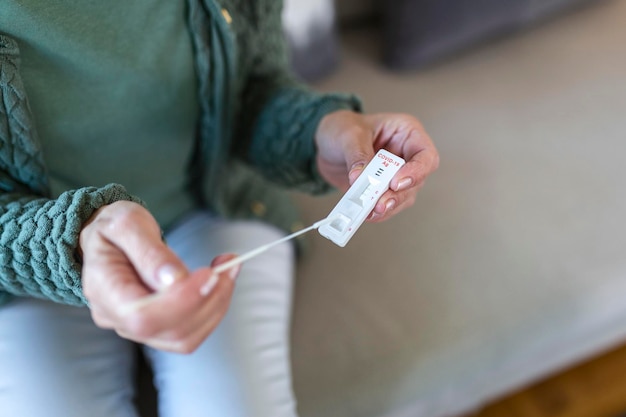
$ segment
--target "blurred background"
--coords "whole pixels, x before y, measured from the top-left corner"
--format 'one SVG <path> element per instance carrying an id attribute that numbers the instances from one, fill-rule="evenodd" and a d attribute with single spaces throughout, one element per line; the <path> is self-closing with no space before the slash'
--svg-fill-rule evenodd
<path id="1" fill-rule="evenodd" d="M 296 290 L 292 353 L 296 388 L 302 417 L 501 417 L 603 417 L 626 416 L 626 108 L 626 0 L 286 0 L 284 30 L 291 46 L 293 65 L 298 74 L 317 90 L 353 92 L 362 97 L 367 112 L 410 112 L 422 121 L 441 152 L 441 167 L 427 182 L 414 207 L 388 222 L 361 228 L 346 248 L 339 248 L 317 235 L 310 238 L 311 249 L 300 265 Z M 324 218 L 341 196 L 335 194 L 318 198 L 295 196 L 306 222 Z"/>

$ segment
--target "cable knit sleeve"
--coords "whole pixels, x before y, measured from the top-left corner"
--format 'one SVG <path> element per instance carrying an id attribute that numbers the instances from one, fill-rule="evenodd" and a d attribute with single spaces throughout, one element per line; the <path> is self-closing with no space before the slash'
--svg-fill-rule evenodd
<path id="1" fill-rule="evenodd" d="M 121 200 L 141 202 L 131 195 L 121 185 L 111 184 L 101 188 L 84 188 L 63 193 L 54 200 L 27 195 L 10 193 L 0 195 L 0 293 L 0 301 L 8 295 L 29 296 L 49 299 L 56 302 L 75 305 L 84 305 L 86 301 L 82 293 L 81 278 L 81 264 L 76 254 L 80 232 L 85 221 L 100 207 Z"/>
<path id="2" fill-rule="evenodd" d="M 315 150 L 314 137 L 320 120 L 328 113 L 342 109 L 361 111 L 361 103 L 356 96 L 345 94 L 317 94 L 295 78 L 291 72 L 281 23 L 282 1 L 272 0 L 259 0 L 251 3 L 255 9 L 247 13 L 253 21 L 247 26 L 253 31 L 244 38 L 253 45 L 245 50 L 254 52 L 250 57 L 242 57 L 251 69 L 243 91 L 243 119 L 238 137 L 247 138 L 246 159 L 272 181 L 290 187 L 296 187 L 309 192 L 323 192 L 329 187 L 318 173 L 315 164 Z"/>
<path id="3" fill-rule="evenodd" d="M 119 185 L 112 184 L 99 188 L 86 188 L 65 192 L 55 199 L 48 198 L 47 174 L 23 84 L 19 75 L 20 62 L 18 45 L 14 40 L 0 34 L 0 305 L 13 295 L 39 297 L 62 303 L 77 305 L 85 304 L 81 283 L 81 265 L 76 256 L 80 231 L 84 223 L 100 207 L 121 200 L 141 202 Z"/>

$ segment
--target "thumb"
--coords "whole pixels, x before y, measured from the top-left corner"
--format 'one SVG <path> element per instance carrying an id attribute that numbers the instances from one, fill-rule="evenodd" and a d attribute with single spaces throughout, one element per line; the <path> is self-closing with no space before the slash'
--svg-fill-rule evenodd
<path id="1" fill-rule="evenodd" d="M 156 222 L 148 212 L 139 205 L 131 206 L 111 207 L 109 215 L 101 230 L 102 235 L 126 257 L 143 283 L 153 290 L 160 291 L 187 277 L 189 273 L 187 268 L 179 258 L 166 244 L 161 237 L 160 229 Z"/>
<path id="2" fill-rule="evenodd" d="M 159 291 L 166 289 L 176 282 L 181 281 L 189 275 L 189 272 L 186 267 L 178 257 L 172 253 L 170 249 L 166 247 L 161 254 L 159 261 L 160 265 L 156 268 L 156 272 L 152 274 L 142 278 L 147 285 L 154 290 Z"/>
<path id="3" fill-rule="evenodd" d="M 151 239 L 144 235 L 139 235 L 125 240 L 125 243 L 118 244 L 124 252 L 142 280 L 150 289 L 157 291 L 161 291 L 182 280 L 189 275 L 189 271 L 183 263 L 163 241 Z"/>
<path id="4" fill-rule="evenodd" d="M 348 176 L 350 185 L 354 183 L 366 166 L 374 156 L 374 150 L 370 141 L 363 140 L 363 138 L 355 138 L 349 142 L 345 149 L 346 167 L 347 165 L 349 171 Z"/>

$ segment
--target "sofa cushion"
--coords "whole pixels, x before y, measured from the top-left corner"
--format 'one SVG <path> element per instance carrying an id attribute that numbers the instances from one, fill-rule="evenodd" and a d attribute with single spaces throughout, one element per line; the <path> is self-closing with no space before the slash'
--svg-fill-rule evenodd
<path id="1" fill-rule="evenodd" d="M 626 106 L 626 54 L 622 53 L 626 30 L 626 1 L 610 1 L 570 14 L 519 36 L 512 37 L 418 74 L 394 75 L 377 67 L 373 49 L 377 33 L 361 32 L 347 38 L 342 51 L 342 67 L 318 87 L 326 91 L 342 90 L 358 92 L 369 112 L 402 111 L 419 116 L 441 152 L 441 165 L 418 195 L 415 206 L 384 223 L 363 225 L 344 249 L 319 236 L 310 235 L 311 249 L 302 260 L 296 285 L 292 351 L 295 387 L 301 417 L 438 417 L 467 416 L 484 403 L 626 341 L 626 221 L 624 113 Z M 326 216 L 341 196 L 337 193 L 321 198 L 303 197 L 300 202 L 308 224 Z"/>
<path id="2" fill-rule="evenodd" d="M 522 28 L 539 19 L 563 10 L 568 6 L 582 3 L 589 0 L 400 0 L 389 0 L 384 6 L 384 60 L 390 67 L 398 69 L 417 68 L 425 65 L 489 38 Z"/>

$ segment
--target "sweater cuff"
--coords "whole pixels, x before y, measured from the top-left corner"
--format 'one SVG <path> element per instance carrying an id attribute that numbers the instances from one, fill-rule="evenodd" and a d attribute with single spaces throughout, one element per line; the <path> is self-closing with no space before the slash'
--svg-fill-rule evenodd
<path id="1" fill-rule="evenodd" d="M 82 292 L 82 282 L 81 278 L 82 262 L 77 256 L 79 244 L 79 239 L 83 226 L 99 208 L 120 201 L 130 201 L 144 205 L 140 199 L 132 195 L 122 186 L 118 184 L 110 184 L 100 188 L 90 187 L 68 192 L 61 195 L 58 200 L 61 204 L 61 208 L 67 205 L 65 212 L 66 227 L 58 231 L 57 237 L 59 244 L 58 264 L 60 268 L 56 271 L 52 270 L 52 276 L 59 274 L 54 286 L 58 288 L 68 287 L 71 293 L 81 305 L 86 305 L 87 301 Z M 70 303 L 69 298 L 64 297 L 60 302 Z"/>
<path id="2" fill-rule="evenodd" d="M 319 106 L 318 113 L 308 129 L 312 130 L 306 132 L 304 136 L 310 138 L 309 143 L 311 148 L 308 153 L 312 156 L 308 162 L 310 175 L 312 180 L 306 191 L 313 194 L 321 194 L 330 191 L 333 187 L 327 183 L 320 173 L 316 161 L 317 149 L 315 143 L 315 136 L 320 122 L 326 115 L 341 110 L 349 110 L 361 113 L 363 111 L 362 104 L 359 98 L 353 95 L 332 94 L 327 96 Z"/>
<path id="3" fill-rule="evenodd" d="M 17 200 L 6 205 L 6 210 L 3 216 L 8 220 L 3 225 L 5 229 L 2 242 L 4 256 L 11 259 L 3 259 L 2 278 L 3 290 L 13 295 L 43 298 L 56 302 L 73 305 L 86 305 L 86 300 L 82 292 L 81 272 L 82 266 L 76 255 L 80 233 L 84 224 L 96 210 L 103 206 L 117 201 L 124 200 L 142 203 L 139 199 L 131 195 L 121 185 L 111 184 L 101 188 L 89 187 L 65 192 L 54 200 L 41 199 Z"/>
<path id="4" fill-rule="evenodd" d="M 269 104 L 258 120 L 249 155 L 250 160 L 272 181 L 288 187 L 294 187 L 302 191 L 315 194 L 325 192 L 332 187 L 321 177 L 316 166 L 316 156 L 315 135 L 321 119 L 328 114 L 340 110 L 362 111 L 361 102 L 356 96 L 347 94 L 316 94 L 304 89 L 294 88 L 280 91 Z"/>

